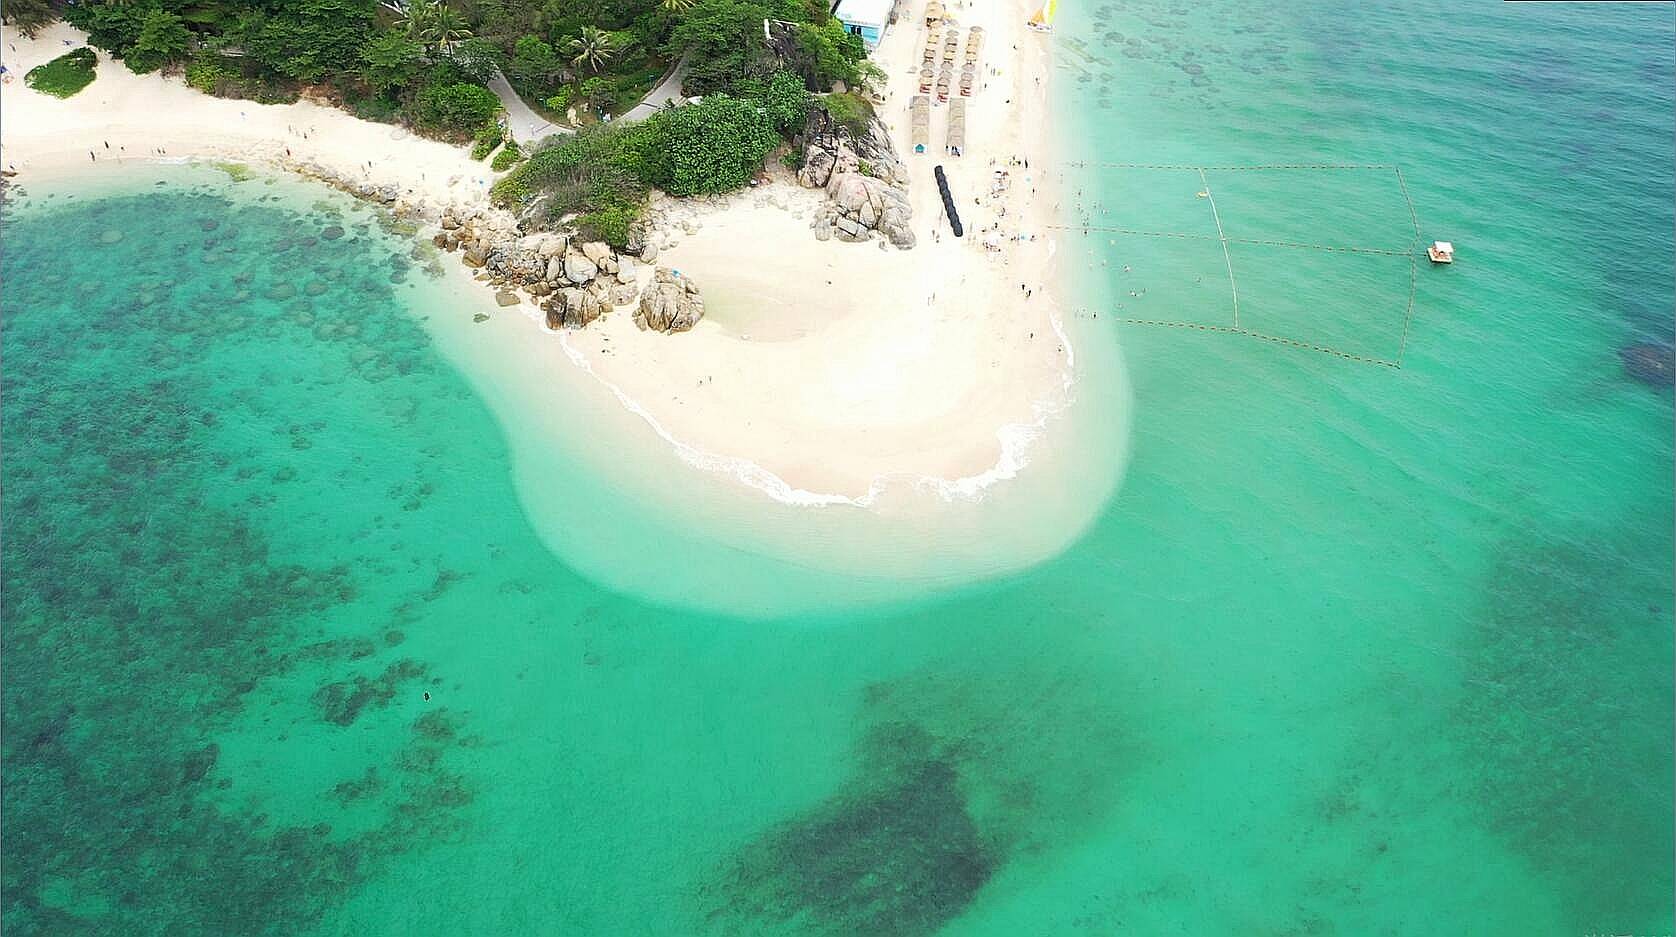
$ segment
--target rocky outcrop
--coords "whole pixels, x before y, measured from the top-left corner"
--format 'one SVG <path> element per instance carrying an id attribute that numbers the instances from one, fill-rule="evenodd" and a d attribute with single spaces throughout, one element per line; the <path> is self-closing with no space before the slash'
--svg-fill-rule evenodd
<path id="1" fill-rule="evenodd" d="M 665 267 L 656 268 L 653 280 L 643 293 L 633 321 L 641 328 L 667 333 L 688 331 L 703 317 L 703 303 L 696 283 Z"/>
<path id="2" fill-rule="evenodd" d="M 395 219 L 411 233 L 418 233 L 417 219 L 437 223 L 430 242 L 440 251 L 459 252 L 462 262 L 476 272 L 473 278 L 493 288 L 495 303 L 506 308 L 521 303 L 520 290 L 538 302 L 550 328 L 582 328 L 615 308 L 634 305 L 639 297 L 643 267 L 657 258 L 658 246 L 650 241 L 645 223 L 636 223 L 629 234 L 639 261 L 599 241 L 580 242 L 563 233 L 546 231 L 527 232 L 513 213 L 481 206 L 429 205 L 391 185 L 376 186 L 361 179 L 343 176 L 316 163 L 286 160 L 285 167 L 388 209 L 379 217 Z M 685 331 L 703 315 L 695 286 L 689 293 L 679 281 L 676 295 L 660 294 L 650 319 L 660 331 Z M 275 288 L 276 298 L 290 298 L 298 288 L 290 283 Z M 321 232 L 325 238 L 348 236 L 341 226 L 333 225 Z M 637 307 L 635 319 L 642 322 L 644 313 Z"/>
<path id="3" fill-rule="evenodd" d="M 907 194 L 908 173 L 895 154 L 885 127 L 876 119 L 870 122 L 866 133 L 858 137 L 819 108 L 811 111 L 804 133 L 804 163 L 797 176 L 801 186 L 826 189 L 829 199 L 827 208 L 811 225 L 818 241 L 833 238 L 854 242 L 870 240 L 877 233 L 900 249 L 911 249 L 917 242 L 911 226 L 912 209 Z"/>

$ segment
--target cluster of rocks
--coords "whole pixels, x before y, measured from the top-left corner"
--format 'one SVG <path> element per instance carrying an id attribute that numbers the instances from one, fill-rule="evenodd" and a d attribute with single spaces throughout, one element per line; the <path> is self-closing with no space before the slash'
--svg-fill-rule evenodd
<path id="1" fill-rule="evenodd" d="M 544 231 L 527 234 L 518 218 L 505 211 L 488 208 L 434 207 L 410 198 L 392 185 L 378 186 L 338 174 L 316 163 L 291 162 L 288 167 L 369 202 L 384 206 L 398 216 L 436 222 L 440 229 L 431 240 L 442 251 L 459 254 L 464 265 L 478 271 L 477 278 L 496 288 L 495 299 L 503 308 L 523 303 L 520 290 L 539 303 L 549 328 L 582 328 L 610 310 L 637 303 L 634 320 L 642 328 L 668 333 L 690 330 L 703 317 L 703 305 L 696 283 L 664 267 L 653 267 L 660 251 L 641 226 L 637 226 L 629 242 L 633 252 L 618 252 L 602 241 L 583 242 L 568 234 Z"/>
<path id="2" fill-rule="evenodd" d="M 642 245 L 639 259 L 599 241 L 583 242 L 566 234 L 551 232 L 522 234 L 515 225 L 508 229 L 506 216 L 492 213 L 463 217 L 445 213 L 433 242 L 445 252 L 461 251 L 463 263 L 501 289 L 496 298 L 503 305 L 517 305 L 520 289 L 539 301 L 549 328 L 582 328 L 612 309 L 640 302 L 634 320 L 643 327 L 663 332 L 687 331 L 703 316 L 696 286 L 663 267 L 653 269 L 650 285 L 642 296 L 642 269 L 658 256 L 655 246 Z M 679 302 L 671 304 L 662 286 L 669 281 L 685 284 Z"/>
<path id="3" fill-rule="evenodd" d="M 908 172 L 896 155 L 884 126 L 875 118 L 869 123 L 867 132 L 859 137 L 820 108 L 813 108 L 801 139 L 804 155 L 803 164 L 797 175 L 800 186 L 825 189 L 828 196 L 827 209 L 814 219 L 812 227 L 818 240 L 868 241 L 876 234 L 900 249 L 911 249 L 917 242 L 911 226 L 912 209 L 907 196 Z"/>
<path id="4" fill-rule="evenodd" d="M 697 285 L 692 280 L 664 267 L 659 267 L 641 299 L 633 320 L 640 328 L 669 333 L 689 330 L 702 318 L 704 309 Z"/>

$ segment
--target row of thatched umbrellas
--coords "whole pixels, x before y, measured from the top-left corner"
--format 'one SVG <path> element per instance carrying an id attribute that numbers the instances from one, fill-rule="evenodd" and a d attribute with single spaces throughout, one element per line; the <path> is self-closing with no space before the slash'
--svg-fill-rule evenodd
<path id="1" fill-rule="evenodd" d="M 947 101 L 954 82 L 953 66 L 960 46 L 958 28 L 950 27 L 941 46 L 942 71 L 939 76 L 932 67 L 937 63 L 939 47 L 935 30 L 928 33 L 924 49 L 920 74 L 920 92 L 929 94 L 935 86 L 938 101 Z M 969 31 L 964 56 L 964 62 L 958 82 L 961 96 L 970 96 L 976 83 L 977 63 L 983 40 L 983 27 L 972 27 Z M 928 22 L 931 8 L 942 9 L 934 2 L 928 9 Z"/>

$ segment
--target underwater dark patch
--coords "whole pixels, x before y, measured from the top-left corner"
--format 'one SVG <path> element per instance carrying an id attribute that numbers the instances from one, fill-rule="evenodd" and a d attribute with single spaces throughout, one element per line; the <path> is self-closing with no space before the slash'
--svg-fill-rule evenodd
<path id="1" fill-rule="evenodd" d="M 6 360 L 0 379 L 5 485 L 0 494 L 5 523 L 3 737 L 0 741 L 0 830 L 6 849 L 0 904 L 6 934 L 291 934 L 305 931 L 396 856 L 457 836 L 474 788 L 451 765 L 450 752 L 469 743 L 452 715 L 355 729 L 402 733 L 394 757 L 318 792 L 320 808 L 305 822 L 280 823 L 238 805 L 244 784 L 217 737 L 250 714 L 252 695 L 301 670 L 330 682 L 319 703 L 326 718 L 342 726 L 361 721 L 425 672 L 424 664 L 392 655 L 387 623 L 364 635 L 327 637 L 322 624 L 358 597 L 360 582 L 390 574 L 365 562 L 284 560 L 252 508 L 283 507 L 286 493 L 331 470 L 330 453 L 311 455 L 294 442 L 326 428 L 317 422 L 297 424 L 248 382 L 227 379 L 293 349 L 311 356 L 321 388 L 424 372 L 426 340 L 386 286 L 347 298 L 354 276 L 326 278 L 339 292 L 312 290 L 320 304 L 288 314 L 331 321 L 324 338 L 256 297 L 288 280 L 271 249 L 305 216 L 202 194 L 147 195 L 74 203 L 39 219 L 6 217 L 3 263 Z M 379 269 L 383 254 L 341 241 L 310 253 L 299 241 L 284 246 L 288 260 L 318 269 Z M 334 812 L 352 801 L 368 801 L 372 820 L 347 833 Z M 180 269 L 214 248 L 220 287 Z M 426 572 L 411 592 L 430 588 Z"/>
<path id="2" fill-rule="evenodd" d="M 1469 780 L 1473 800 L 1486 825 L 1554 879 L 1579 930 L 1668 920 L 1672 875 L 1672 738 L 1676 723 L 1672 708 L 1669 503 L 1647 513 L 1647 523 L 1506 544 L 1486 584 L 1483 608 L 1468 654 L 1466 692 L 1452 724 L 1456 742 L 1473 770 Z"/>
<path id="3" fill-rule="evenodd" d="M 866 742 L 866 761 L 874 766 L 805 816 L 789 821 L 746 850 L 723 881 L 729 904 L 711 919 L 730 923 L 729 932 L 787 928 L 807 934 L 927 935 L 935 932 L 967 908 L 1004 860 L 986 843 L 966 805 L 956 764 L 935 754 L 929 738 L 918 726 L 899 724 L 874 728 Z"/>

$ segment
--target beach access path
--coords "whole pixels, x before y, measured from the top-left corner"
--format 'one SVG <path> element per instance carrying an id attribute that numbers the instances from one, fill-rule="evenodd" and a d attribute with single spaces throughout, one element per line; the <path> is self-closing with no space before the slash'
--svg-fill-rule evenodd
<path id="1" fill-rule="evenodd" d="M 508 126 L 511 137 L 520 144 L 531 143 L 553 133 L 574 133 L 573 129 L 552 123 L 533 111 L 514 91 L 502 72 L 497 67 L 487 86 L 495 93 L 508 117 Z"/>
<path id="2" fill-rule="evenodd" d="M 501 71 L 497 69 L 488 83 L 489 88 L 496 94 L 508 116 L 508 126 L 511 137 L 521 144 L 533 143 L 552 133 L 573 134 L 575 129 L 546 120 L 530 108 L 513 89 Z M 683 55 L 673 68 L 632 108 L 616 119 L 633 121 L 646 119 L 668 104 L 682 105 L 687 100 L 681 93 L 682 81 L 687 71 L 688 55 Z"/>

